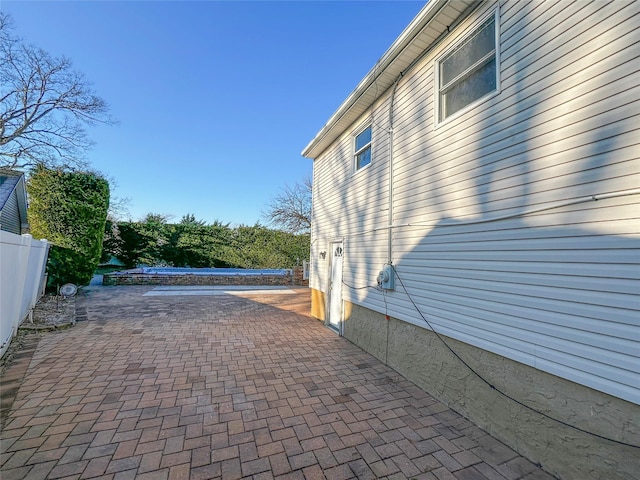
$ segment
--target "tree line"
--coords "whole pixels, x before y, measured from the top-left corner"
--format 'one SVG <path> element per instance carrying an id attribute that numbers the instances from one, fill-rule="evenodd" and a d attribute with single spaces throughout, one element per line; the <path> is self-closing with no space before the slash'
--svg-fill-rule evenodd
<path id="1" fill-rule="evenodd" d="M 262 225 L 232 227 L 216 220 L 211 224 L 198 220 L 191 214 L 185 215 L 179 223 L 169 223 L 166 216 L 150 213 L 142 221 L 119 221 L 107 218 L 109 203 L 109 186 L 107 181 L 98 174 L 90 172 L 70 172 L 61 168 L 53 169 L 38 166 L 31 172 L 27 184 L 30 201 L 28 212 L 31 233 L 37 238 L 47 238 L 51 243 L 47 269 L 49 289 L 54 289 L 66 283 L 82 285 L 88 284 L 100 262 L 106 263 L 115 259 L 125 268 L 141 266 L 264 268 L 290 268 L 309 258 L 310 238 L 307 233 L 295 233 L 267 228 Z"/>
<path id="2" fill-rule="evenodd" d="M 199 268 L 206 267 L 245 268 L 290 268 L 301 263 L 304 259 L 308 259 L 310 245 L 308 234 L 297 234 L 284 231 L 271 229 L 259 224 L 252 226 L 241 225 L 235 227 L 216 221 L 210 224 L 197 220 L 193 215 L 187 214 L 177 223 L 169 223 L 164 215 L 149 214 L 139 222 L 107 220 L 106 224 L 102 259 L 104 263 L 114 256 L 126 267 L 135 267 L 141 265 L 187 267 Z"/>

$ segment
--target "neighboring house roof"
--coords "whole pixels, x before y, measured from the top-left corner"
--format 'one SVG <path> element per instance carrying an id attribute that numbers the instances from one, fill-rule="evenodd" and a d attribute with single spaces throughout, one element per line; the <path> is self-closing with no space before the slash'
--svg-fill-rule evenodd
<path id="1" fill-rule="evenodd" d="M 27 219 L 27 197 L 24 176 L 22 172 L 4 169 L 0 169 L 0 229 L 10 231 L 14 233 L 21 233 L 28 228 Z M 9 225 L 15 225 L 15 228 L 10 227 Z"/>
<path id="2" fill-rule="evenodd" d="M 392 86 L 398 77 L 412 67 L 414 63 L 433 47 L 449 29 L 468 14 L 479 2 L 475 0 L 430 0 L 387 51 L 347 98 L 303 151 L 302 155 L 309 158 L 316 158 L 350 126 L 363 113 Z"/>

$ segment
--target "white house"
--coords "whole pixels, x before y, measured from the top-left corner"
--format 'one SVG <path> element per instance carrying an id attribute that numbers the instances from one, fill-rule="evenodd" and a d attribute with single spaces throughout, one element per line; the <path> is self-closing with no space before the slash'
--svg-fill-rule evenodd
<path id="1" fill-rule="evenodd" d="M 23 233 L 28 229 L 27 218 L 27 197 L 24 177 L 24 173 L 18 171 L 0 168 L 0 230 L 10 232 L 18 235 Z"/>
<path id="2" fill-rule="evenodd" d="M 302 152 L 314 160 L 311 264 L 312 314 L 550 472 L 565 479 L 640 479 L 640 2 L 430 0 Z"/>

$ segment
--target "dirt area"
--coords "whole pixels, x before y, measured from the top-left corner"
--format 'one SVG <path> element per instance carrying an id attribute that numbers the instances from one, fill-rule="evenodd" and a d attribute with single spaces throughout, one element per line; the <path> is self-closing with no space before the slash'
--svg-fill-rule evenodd
<path id="1" fill-rule="evenodd" d="M 75 309 L 76 297 L 64 297 L 60 295 L 44 295 L 38 302 L 32 313 L 32 319 L 27 319 L 20 325 L 20 329 L 51 330 L 62 326 L 73 325 L 75 322 Z"/>

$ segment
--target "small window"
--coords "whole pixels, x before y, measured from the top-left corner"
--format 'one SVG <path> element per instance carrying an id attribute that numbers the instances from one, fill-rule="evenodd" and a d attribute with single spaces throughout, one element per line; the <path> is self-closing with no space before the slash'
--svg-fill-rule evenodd
<path id="1" fill-rule="evenodd" d="M 356 171 L 371 163 L 371 144 L 372 136 L 371 127 L 369 126 L 355 137 L 355 167 Z"/>
<path id="2" fill-rule="evenodd" d="M 493 15 L 451 52 L 438 62 L 439 74 L 439 116 L 440 122 L 479 99 L 496 90 L 498 85 L 497 74 L 495 20 L 495 15 Z"/>

